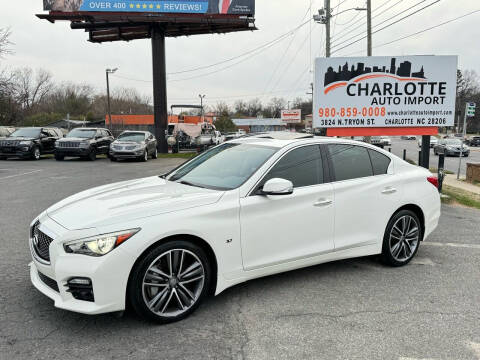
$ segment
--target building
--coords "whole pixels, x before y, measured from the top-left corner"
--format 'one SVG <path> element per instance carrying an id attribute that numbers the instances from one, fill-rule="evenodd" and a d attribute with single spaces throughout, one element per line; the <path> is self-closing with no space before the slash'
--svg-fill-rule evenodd
<path id="1" fill-rule="evenodd" d="M 285 131 L 287 126 L 281 119 L 275 119 L 253 118 L 246 118 L 242 119 L 232 119 L 233 123 L 237 126 L 238 129 L 242 129 L 249 133 L 253 133 L 275 131 Z"/>

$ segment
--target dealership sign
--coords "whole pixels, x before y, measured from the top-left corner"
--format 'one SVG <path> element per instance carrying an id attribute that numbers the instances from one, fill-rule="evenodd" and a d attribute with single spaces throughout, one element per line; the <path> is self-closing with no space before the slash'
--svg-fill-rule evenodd
<path id="1" fill-rule="evenodd" d="M 73 12 L 144 12 L 177 13 L 210 14 L 221 14 L 254 15 L 255 11 L 255 0 L 44 0 L 44 10 L 50 11 Z"/>
<path id="2" fill-rule="evenodd" d="M 288 123 L 301 123 L 301 110 L 299 109 L 297 110 L 282 110 L 281 113 L 281 118 L 283 122 Z"/>
<path id="3" fill-rule="evenodd" d="M 455 113 L 457 61 L 457 56 L 399 56 L 395 57 L 324 58 L 317 58 L 315 66 L 314 123 L 314 127 L 426 127 L 453 126 Z"/>

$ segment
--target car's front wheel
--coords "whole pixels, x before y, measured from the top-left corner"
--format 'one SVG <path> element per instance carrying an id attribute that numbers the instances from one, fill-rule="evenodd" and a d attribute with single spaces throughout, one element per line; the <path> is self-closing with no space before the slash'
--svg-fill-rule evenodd
<path id="1" fill-rule="evenodd" d="M 196 245 L 185 241 L 173 241 L 159 245 L 141 259 L 132 271 L 129 283 L 128 294 L 130 302 L 137 313 L 150 320 L 161 323 L 168 323 L 182 320 L 194 312 L 201 302 L 209 292 L 211 277 L 210 263 L 204 251 Z"/>
<path id="2" fill-rule="evenodd" d="M 32 154 L 32 159 L 35 160 L 39 160 L 41 156 L 41 152 L 39 147 L 37 146 L 36 145 L 33 149 Z"/>
<path id="3" fill-rule="evenodd" d="M 413 258 L 418 250 L 420 242 L 423 236 L 421 224 L 419 218 L 413 211 L 407 210 L 401 210 L 394 215 L 390 220 L 385 231 L 381 255 L 383 262 L 389 265 L 397 267 L 408 264 Z"/>

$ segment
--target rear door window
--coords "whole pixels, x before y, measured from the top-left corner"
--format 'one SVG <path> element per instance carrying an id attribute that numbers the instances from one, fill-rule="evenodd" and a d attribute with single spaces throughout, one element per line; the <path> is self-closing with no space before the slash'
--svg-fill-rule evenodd
<path id="1" fill-rule="evenodd" d="M 382 175 L 387 174 L 391 159 L 377 151 L 370 149 L 368 149 L 368 153 L 369 153 L 373 169 L 374 176 L 375 175 Z"/>
<path id="2" fill-rule="evenodd" d="M 334 145 L 328 145 L 328 151 L 332 161 L 336 181 L 341 181 L 372 176 L 374 175 L 372 166 L 367 148 L 359 146 L 346 144 L 336 144 Z"/>

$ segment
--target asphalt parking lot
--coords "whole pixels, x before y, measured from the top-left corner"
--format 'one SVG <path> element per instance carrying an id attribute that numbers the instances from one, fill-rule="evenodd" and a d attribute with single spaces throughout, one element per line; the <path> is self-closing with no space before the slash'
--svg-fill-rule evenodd
<path id="1" fill-rule="evenodd" d="M 418 153 L 420 149 L 417 140 L 403 140 L 398 137 L 392 137 L 392 153 L 400 157 L 403 157 L 403 150 L 407 149 L 407 158 L 418 162 Z M 461 170 L 460 172 L 462 176 L 466 176 L 466 165 L 468 162 L 473 163 L 480 163 L 480 148 L 476 147 L 470 147 L 470 156 L 462 158 Z M 459 161 L 458 157 L 445 157 L 445 169 L 457 173 Z M 430 150 L 430 168 L 438 168 L 438 164 L 439 156 L 434 155 L 433 149 Z M 388 150 L 388 145 L 385 150 Z"/>
<path id="2" fill-rule="evenodd" d="M 122 319 L 112 315 L 90 317 L 55 309 L 52 302 L 31 285 L 27 267 L 30 257 L 27 241 L 29 222 L 45 208 L 69 195 L 91 187 L 117 181 L 160 174 L 178 165 L 183 160 L 161 159 L 144 163 L 113 163 L 104 159 L 92 162 L 74 160 L 62 162 L 46 159 L 39 161 L 0 161 L 0 359 L 305 359 L 480 359 L 480 235 L 479 226 L 480 211 L 444 205 L 440 227 L 420 249 L 417 257 L 409 266 L 397 269 L 386 267 L 371 258 L 340 261 L 260 279 L 236 286 L 209 300 L 191 317 L 179 323 L 163 326 L 146 323 L 128 311 Z"/>

